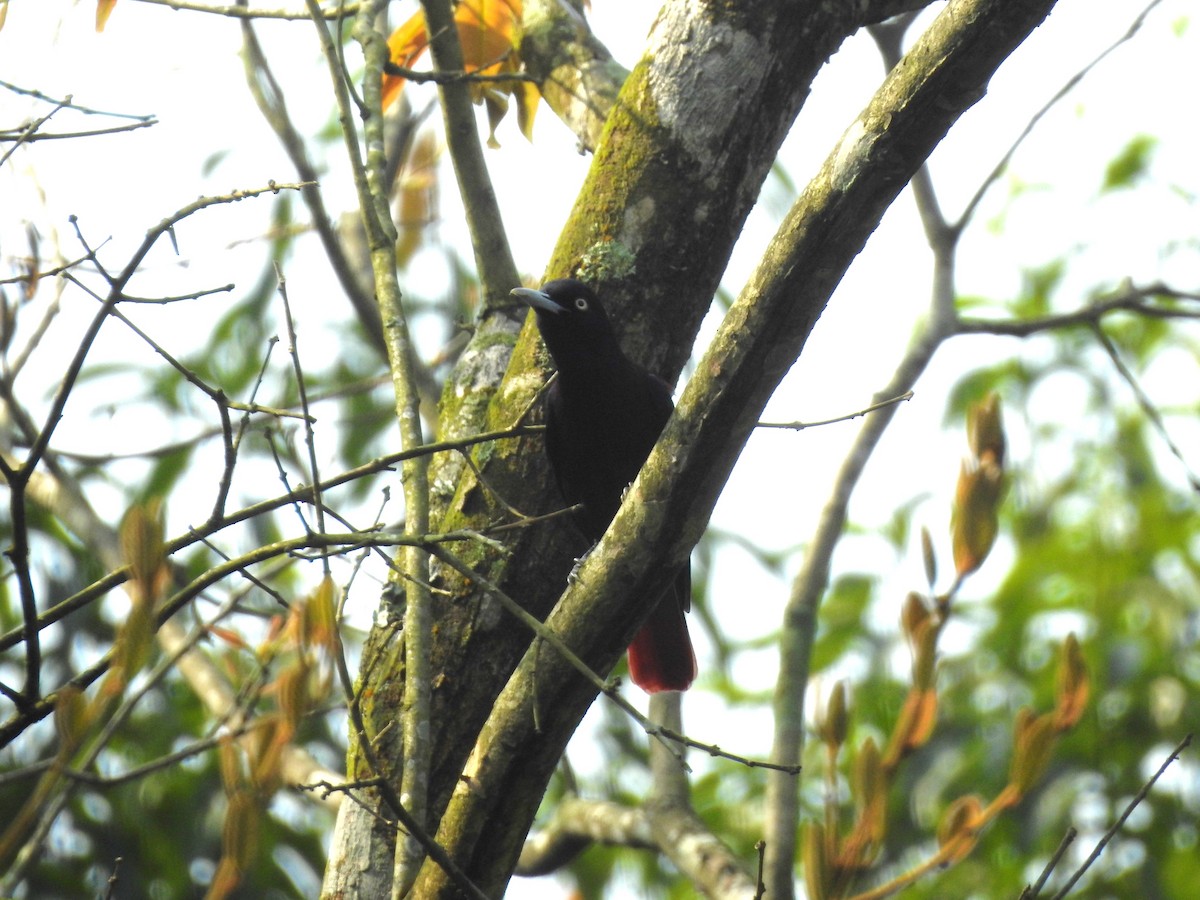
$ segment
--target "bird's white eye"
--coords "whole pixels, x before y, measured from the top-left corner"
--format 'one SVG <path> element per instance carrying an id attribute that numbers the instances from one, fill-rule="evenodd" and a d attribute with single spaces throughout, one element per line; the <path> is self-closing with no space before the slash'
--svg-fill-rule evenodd
<path id="1" fill-rule="evenodd" d="M 576 309 L 581 312 L 587 311 L 588 307 L 588 303 L 586 299 L 582 297 L 576 297 L 573 302 Z"/>

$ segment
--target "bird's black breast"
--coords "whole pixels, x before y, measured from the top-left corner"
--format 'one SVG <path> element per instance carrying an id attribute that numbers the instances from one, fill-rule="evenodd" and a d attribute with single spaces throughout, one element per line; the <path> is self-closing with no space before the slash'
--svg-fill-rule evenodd
<path id="1" fill-rule="evenodd" d="M 626 487 L 634 480 L 673 410 L 669 387 L 662 380 L 622 359 L 620 364 L 585 378 L 560 377 L 547 393 L 546 447 L 564 500 L 571 505 L 581 503 L 585 508 L 577 520 L 588 539 L 598 540 L 615 515 Z"/>

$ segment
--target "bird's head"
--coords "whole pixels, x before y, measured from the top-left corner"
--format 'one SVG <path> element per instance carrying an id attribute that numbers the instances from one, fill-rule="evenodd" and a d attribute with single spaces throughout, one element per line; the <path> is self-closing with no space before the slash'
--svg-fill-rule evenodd
<path id="1" fill-rule="evenodd" d="M 538 290 L 523 288 L 514 289 L 511 293 L 537 312 L 539 330 L 560 371 L 573 363 L 584 364 L 588 358 L 602 358 L 611 353 L 618 345 L 611 325 L 598 296 L 587 286 L 576 279 L 561 279 L 548 282 Z"/>

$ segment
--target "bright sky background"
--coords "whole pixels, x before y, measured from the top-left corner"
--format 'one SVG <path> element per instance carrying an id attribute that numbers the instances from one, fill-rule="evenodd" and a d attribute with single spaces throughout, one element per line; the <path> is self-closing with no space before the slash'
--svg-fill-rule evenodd
<path id="1" fill-rule="evenodd" d="M 294 180 L 294 173 L 247 95 L 239 57 L 240 31 L 234 20 L 120 0 L 103 35 L 93 31 L 94 2 L 13 0 L 0 39 L 0 80 L 102 110 L 158 116 L 155 127 L 85 142 L 49 140 L 21 150 L 0 169 L 0 254 L 25 253 L 24 220 L 35 220 L 47 243 L 58 238 L 66 256 L 79 255 L 67 218 L 73 213 L 94 245 L 111 238 L 103 254 L 118 269 L 148 227 L 196 197 Z M 959 293 L 1002 300 L 1018 292 L 1022 271 L 1082 247 L 1063 294 L 1081 306 L 1097 284 L 1161 279 L 1194 290 L 1200 281 L 1193 199 L 1200 194 L 1200 120 L 1194 112 L 1195 85 L 1200 84 L 1200 44 L 1188 0 L 1164 0 L 1136 38 L 1107 59 L 1041 124 L 989 198 L 963 244 L 959 264 Z M 931 258 L 907 193 L 891 211 L 844 281 L 801 359 L 767 410 L 767 420 L 820 419 L 859 410 L 885 383 L 930 295 Z M 969 112 L 931 159 L 943 211 L 953 218 L 1033 114 L 1066 80 L 1124 32 L 1145 4 L 1139 0 L 1062 0 L 1051 17 L 1000 71 L 985 99 Z M 966 439 L 941 431 L 947 386 L 971 367 L 1006 354 L 1038 350 L 992 339 L 961 339 L 944 349 L 893 427 L 859 488 L 851 516 L 860 524 L 879 525 L 901 504 L 928 492 L 915 520 L 930 526 L 948 570 L 948 505 Z M 717 509 L 713 525 L 769 548 L 792 547 L 807 541 L 855 423 L 795 433 L 767 432 L 754 436 Z M 488 159 L 520 270 L 540 274 L 589 161 L 575 153 L 574 140 L 543 105 L 532 145 L 507 121 Z M 259 277 L 270 200 L 249 200 L 194 217 L 178 229 L 181 259 L 164 243 L 132 286 L 136 294 L 183 293 L 232 281 L 247 287 Z M 803 185 L 879 83 L 883 71 L 872 41 L 859 34 L 826 67 L 781 157 L 794 183 Z M 330 122 L 328 79 L 308 23 L 261 22 L 258 27 L 300 130 L 313 135 Z M 730 550 L 719 562 L 714 590 L 716 616 L 731 634 L 752 638 L 774 629 L 788 587 Z M 296 252 L 285 268 L 304 349 L 320 352 L 330 314 L 343 315 L 343 302 L 316 252 Z M 769 751 L 769 724 L 763 716 L 729 712 L 695 691 L 684 707 L 693 736 L 754 757 Z M 653 4 L 632 0 L 595 0 L 589 16 L 598 35 L 627 67 L 635 62 L 653 18 Z M 1140 132 L 1158 137 L 1154 186 L 1100 203 L 1095 199 L 1107 161 Z M 905 590 L 923 587 L 919 551 L 898 559 L 879 539 L 853 538 L 838 551 L 838 566 L 888 572 L 897 612 Z M 723 283 L 736 293 L 792 199 L 774 182 L 746 228 Z M 191 328 L 206 328 L 214 313 L 203 302 L 143 311 L 139 320 L 166 344 L 186 349 Z M 1030 457 L 1018 414 L 1008 416 L 1013 464 L 1036 486 L 1040 467 L 1057 468 L 1064 461 Z M 769 688 L 776 667 L 774 650 L 742 656 L 734 675 L 748 687 Z M 0 88 L 0 127 L 10 128 L 50 108 Z M 449 174 L 444 180 L 444 236 L 471 259 Z M 354 205 L 345 168 L 336 161 L 321 183 L 334 214 Z M 113 120 L 59 113 L 48 132 L 111 125 Z M 1166 369 L 1145 385 L 1156 398 L 1169 403 L 1181 389 Z M 966 591 L 977 597 L 1005 567 L 1001 551 Z M 1034 188 L 996 229 L 1007 193 L 1017 185 Z M 86 448 L 89 434 L 66 424 L 61 445 Z M 93 311 L 77 296 L 65 320 L 79 323 Z M 127 350 L 115 333 L 98 351 L 118 357 Z M 1193 242 L 1190 252 L 1162 253 L 1172 240 Z M 1071 400 L 1068 393 L 1042 397 L 1047 409 Z M 441 279 L 442 273 L 413 271 L 405 279 Z M 144 439 L 144 422 L 130 432 L 131 448 Z M 528 885 L 517 883 L 510 896 L 529 896 Z"/>

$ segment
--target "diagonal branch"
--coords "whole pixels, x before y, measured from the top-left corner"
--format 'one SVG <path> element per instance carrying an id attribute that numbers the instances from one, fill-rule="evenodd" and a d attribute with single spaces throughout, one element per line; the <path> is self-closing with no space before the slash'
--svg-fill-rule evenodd
<path id="1" fill-rule="evenodd" d="M 1048 13 L 1054 0 L 959 0 L 951 2 L 901 65 L 894 69 L 783 223 L 758 270 L 730 310 L 655 449 L 610 528 L 546 622 L 596 670 L 605 671 L 615 662 L 647 611 L 638 598 L 657 595 L 700 536 L 726 478 L 770 395 L 792 364 L 837 283 L 895 197 L 958 117 L 979 99 L 996 68 Z M 437 838 L 486 890 L 498 891 L 506 881 L 545 784 L 569 736 L 596 694 L 594 688 L 553 655 L 529 652 L 499 696 L 464 774 L 473 788 L 453 794 Z M 421 896 L 436 896 L 443 876 L 427 864 L 416 887 Z M 536 715 L 538 709 L 554 709 L 553 721 Z"/>

